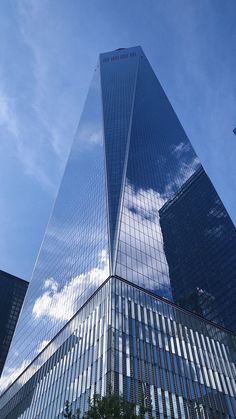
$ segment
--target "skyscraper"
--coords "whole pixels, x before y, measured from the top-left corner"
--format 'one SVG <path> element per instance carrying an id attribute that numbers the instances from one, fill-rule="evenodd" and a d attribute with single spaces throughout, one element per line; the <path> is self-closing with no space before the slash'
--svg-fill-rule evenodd
<path id="1" fill-rule="evenodd" d="M 28 286 L 28 282 L 23 280 L 4 271 L 0 271 L 0 377 L 2 372 L 7 355 L 14 332 L 20 312 L 24 299 Z"/>
<path id="2" fill-rule="evenodd" d="M 138 404 L 143 393 L 151 416 L 176 418 L 201 417 L 202 412 L 210 417 L 235 416 L 235 335 L 227 330 L 176 306 L 173 302 L 170 269 L 161 227 L 159 211 L 201 167 L 200 163 L 185 133 L 141 48 L 135 47 L 102 54 L 95 70 L 84 109 L 51 217 L 35 267 L 22 315 L 16 332 L 3 377 L 3 384 L 7 385 L 9 375 L 17 380 L 1 396 L 0 411 L 3 418 L 53 418 L 60 417 L 65 399 L 69 399 L 84 412 L 88 404 L 88 397 L 95 393 L 106 394 L 108 386 Z"/>

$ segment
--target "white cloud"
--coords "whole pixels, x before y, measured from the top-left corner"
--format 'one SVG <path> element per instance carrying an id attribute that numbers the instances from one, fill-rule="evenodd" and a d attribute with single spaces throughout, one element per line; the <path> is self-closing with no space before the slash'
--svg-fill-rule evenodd
<path id="1" fill-rule="evenodd" d="M 5 368 L 1 377 L 0 382 L 0 393 L 4 392 L 7 388 L 10 385 L 18 378 L 20 374 L 24 371 L 28 364 L 28 360 L 24 360 L 19 367 L 15 368 L 16 367 L 9 368 Z"/>
<path id="2" fill-rule="evenodd" d="M 0 379 L 0 394 L 6 390 L 13 382 L 17 380 L 16 385 L 22 386 L 20 385 L 25 383 L 22 382 L 24 375 L 19 378 L 22 372 L 29 370 L 29 375 L 33 376 L 36 371 L 47 361 L 49 356 L 48 349 L 49 348 L 45 349 L 50 342 L 50 347 L 49 351 L 51 356 L 58 348 L 58 342 L 55 340 L 48 340 L 44 339 L 46 340 L 41 341 L 32 353 L 28 356 L 19 364 L 19 361 L 17 364 L 19 353 L 16 349 L 14 352 L 15 360 L 14 367 L 9 367 L 6 365 L 3 371 L 2 375 Z M 51 280 L 47 283 L 47 287 L 51 283 L 53 288 L 53 284 Z M 74 333 L 74 330 L 71 331 Z"/>
<path id="3" fill-rule="evenodd" d="M 128 200 L 128 203 L 126 203 L 126 207 L 130 209 L 134 208 L 141 217 L 148 219 L 153 217 L 154 218 L 158 217 L 158 210 L 164 205 L 165 201 L 161 194 L 157 192 L 150 188 L 146 190 L 142 189 L 135 191 L 134 187 L 128 183 L 126 187 L 126 192 Z"/>
<path id="4" fill-rule="evenodd" d="M 164 191 L 163 196 L 168 199 L 173 197 L 173 196 L 194 173 L 198 168 L 200 166 L 200 162 L 198 158 L 192 150 L 190 143 L 185 141 L 180 141 L 180 143 L 174 147 L 173 146 L 172 154 L 175 155 L 177 168 L 176 173 L 174 177 L 166 186 Z"/>
<path id="5" fill-rule="evenodd" d="M 68 320 L 72 317 L 75 311 L 73 307 L 79 297 L 83 292 L 85 288 L 85 284 L 90 287 L 92 286 L 95 290 L 108 275 L 108 256 L 105 250 L 100 253 L 99 265 L 88 272 L 79 275 L 73 278 L 65 285 L 60 290 L 60 287 L 56 280 L 52 278 L 45 280 L 43 288 L 45 290 L 41 296 L 36 300 L 32 310 L 35 319 L 39 319 L 42 317 L 46 317 L 50 319 L 54 319 L 59 321 Z"/>
<path id="6" fill-rule="evenodd" d="M 40 154 L 39 151 L 32 147 L 32 137 L 29 145 L 24 135 L 25 129 L 23 121 L 20 116 L 20 110 L 16 103 L 16 99 L 9 96 L 6 91 L 7 90 L 4 86 L 3 79 L 1 79 L 0 94 L 0 129 L 6 132 L 7 132 L 7 142 L 4 146 L 4 138 L 1 144 L 1 148 L 8 147 L 11 142 L 13 147 L 11 149 L 15 156 L 22 165 L 26 174 L 30 176 L 36 180 L 47 190 L 54 193 L 55 191 L 55 187 L 52 181 L 45 172 L 39 158 Z"/>
<path id="7" fill-rule="evenodd" d="M 50 340 L 43 340 L 39 345 L 37 349 L 38 355 L 50 342 Z"/>
<path id="8" fill-rule="evenodd" d="M 172 152 L 178 156 L 180 156 L 185 153 L 189 151 L 191 147 L 189 143 L 190 142 L 183 141 L 182 140 L 179 144 L 174 147 L 173 146 L 173 150 Z"/>
<path id="9" fill-rule="evenodd" d="M 52 291 L 53 292 L 57 292 L 59 286 L 57 282 L 52 278 L 50 278 L 46 280 L 44 284 L 44 289 L 48 289 Z"/>
<path id="10" fill-rule="evenodd" d="M 184 184 L 194 173 L 200 165 L 199 159 L 197 157 L 193 157 L 188 163 L 183 162 L 179 170 L 174 179 L 170 182 L 168 184 L 165 189 L 164 196 L 168 197 L 169 198 L 173 197 L 173 194 L 177 192 Z"/>
<path id="11" fill-rule="evenodd" d="M 36 151 L 33 147 L 31 147 L 25 143 L 22 139 L 18 139 L 17 144 L 17 155 L 19 160 L 23 166 L 25 173 L 29 176 L 34 179 L 48 192 L 55 196 L 56 186 L 53 180 L 50 175 L 46 173 L 46 168 L 44 168 L 42 162 L 41 164 L 40 151 Z"/>
<path id="12" fill-rule="evenodd" d="M 124 265 L 132 270 L 133 280 L 137 280 L 139 284 L 154 290 L 160 292 L 164 286 L 169 286 L 169 274 L 168 267 L 163 246 L 163 240 L 162 233 L 159 221 L 159 209 L 165 204 L 165 199 L 157 192 L 152 189 L 145 190 L 141 189 L 136 191 L 134 187 L 128 183 L 125 189 L 125 195 L 123 212 L 121 222 L 121 227 L 120 240 L 126 244 L 126 253 Z M 122 264 L 122 255 L 118 255 L 118 263 Z M 117 269 L 122 269 L 121 264 Z"/>
<path id="13" fill-rule="evenodd" d="M 68 154 L 75 130 L 77 122 L 77 120 L 72 117 L 76 115 L 76 109 L 72 110 L 72 102 L 68 101 L 74 99 L 69 96 L 69 91 L 63 89 L 63 82 L 62 75 L 58 70 L 58 48 L 60 44 L 54 32 L 48 27 L 44 33 L 35 29 L 44 18 L 44 14 L 47 6 L 43 0 L 39 2 L 32 2 L 28 0 L 19 0 L 18 4 L 19 22 L 22 39 L 27 48 L 31 58 L 32 74 L 34 78 L 32 105 L 41 125 L 41 130 L 46 132 L 47 138 L 47 143 L 52 149 L 54 153 L 61 170 L 64 169 L 65 159 Z"/>
<path id="14" fill-rule="evenodd" d="M 98 130 L 96 130 L 96 126 L 95 128 L 92 123 L 83 124 L 79 128 L 77 134 L 78 135 L 80 140 L 80 144 L 83 143 L 86 145 L 92 146 L 92 147 L 96 145 L 102 145 L 102 129 Z"/>
<path id="15" fill-rule="evenodd" d="M 17 380 L 21 373 L 25 371 L 29 365 L 33 358 L 33 357 L 29 358 L 26 358 L 19 366 L 9 367 L 5 367 L 3 371 L 2 375 L 0 379 L 0 394 L 6 390 L 15 380 Z M 31 374 L 32 375 L 37 371 L 42 362 L 42 359 L 47 360 L 46 356 L 48 355 L 43 353 L 40 355 L 40 359 L 36 359 L 30 366 Z M 48 340 L 43 340 L 37 347 L 35 352 L 35 356 L 37 356 L 47 345 L 50 341 Z M 17 382 L 20 387 L 21 384 L 21 380 L 20 378 Z M 51 342 L 51 347 L 53 350 L 54 343 L 55 342 Z M 17 358 L 17 351 L 15 351 L 16 360 Z"/>
<path id="16" fill-rule="evenodd" d="M 0 90 L 0 127 L 3 127 L 7 129 L 9 133 L 15 136 L 16 137 L 18 137 L 18 125 L 15 113 L 13 102 L 7 95 Z"/>
<path id="17" fill-rule="evenodd" d="M 72 93 L 73 87 L 71 83 L 65 83 L 66 68 L 59 72 L 59 59 L 63 63 L 63 58 L 58 54 L 60 43 L 49 25 L 46 31 L 36 30 L 42 21 L 46 10 L 44 0 L 37 2 L 32 2 L 28 0 L 21 0 L 16 2 L 15 13 L 15 25 L 13 37 L 17 35 L 16 48 L 19 47 L 21 53 L 17 53 L 17 61 L 13 63 L 2 62 L 0 78 L 0 119 L 1 141 L 0 146 L 2 155 L 9 157 L 22 165 L 22 172 L 35 181 L 50 195 L 55 196 L 57 186 L 64 167 L 76 128 L 78 113 L 76 105 L 76 95 Z M 9 64 L 16 72 L 11 71 L 9 77 Z M 16 64 L 21 69 L 17 71 Z M 10 41 L 6 38 L 6 44 Z M 91 140 L 96 141 L 95 136 Z"/>
<path id="18" fill-rule="evenodd" d="M 63 258 L 63 265 L 65 271 L 78 263 L 79 253 L 74 249 L 80 249 L 81 255 L 84 249 L 89 247 L 93 248 L 99 243 L 104 242 L 104 233 L 99 225 L 95 226 L 92 217 L 90 222 L 88 223 L 88 210 L 82 210 L 83 218 L 75 225 L 74 221 L 66 222 L 62 222 L 53 216 L 50 222 L 50 228 L 47 229 L 43 244 L 43 254 L 47 253 L 47 258 L 54 259 L 59 257 Z M 44 269 L 44 258 L 39 257 L 37 261 L 37 269 Z M 90 234 L 86 234 L 86 240 L 84 240 L 84 235 L 85 233 L 83 227 L 85 224 Z"/>

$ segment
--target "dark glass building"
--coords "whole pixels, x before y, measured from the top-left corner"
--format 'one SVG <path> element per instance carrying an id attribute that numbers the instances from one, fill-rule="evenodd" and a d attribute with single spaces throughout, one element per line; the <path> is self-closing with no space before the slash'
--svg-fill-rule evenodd
<path id="1" fill-rule="evenodd" d="M 174 301 L 181 305 L 202 315 L 207 318 L 236 332 L 236 233 L 235 228 L 206 173 L 200 167 L 181 188 L 174 197 L 167 202 L 159 211 L 164 244 L 164 248 L 168 264 Z"/>
<path id="2" fill-rule="evenodd" d="M 0 377 L 2 372 L 4 365 L 15 329 L 21 309 L 25 296 L 28 286 L 28 282 L 3 271 L 0 271 Z"/>
<path id="3" fill-rule="evenodd" d="M 0 417 L 10 419 L 61 418 L 65 400 L 70 400 L 74 407 L 80 406 L 82 414 L 88 408 L 88 399 L 96 392 L 104 396 L 110 386 L 117 393 L 122 393 L 138 405 L 145 393 L 145 402 L 149 410 L 147 417 L 169 418 L 216 417 L 233 418 L 236 413 L 235 386 L 236 337 L 232 332 L 174 304 L 172 292 L 172 270 L 165 242 L 160 214 L 166 203 L 174 198 L 189 179 L 203 169 L 174 111 L 141 48 L 135 47 L 101 54 L 93 77 L 84 109 L 55 204 L 36 263 L 23 311 L 12 344 L 1 385 L 3 393 L 0 400 Z"/>

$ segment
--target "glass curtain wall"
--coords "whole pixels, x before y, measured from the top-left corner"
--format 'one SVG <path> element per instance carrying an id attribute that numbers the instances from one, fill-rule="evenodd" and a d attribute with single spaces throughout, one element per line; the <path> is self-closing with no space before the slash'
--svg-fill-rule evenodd
<path id="1" fill-rule="evenodd" d="M 13 340 L 1 382 L 3 388 L 20 373 L 78 310 L 109 275 L 108 235 L 107 230 L 106 197 L 105 170 L 101 100 L 100 75 L 99 65 L 96 67 L 84 109 L 58 194 L 35 267 L 23 308 Z"/>
<path id="2" fill-rule="evenodd" d="M 121 393 L 138 406 L 144 398 L 149 417 L 176 419 L 203 418 L 234 418 L 236 414 L 236 387 L 235 383 L 236 373 L 235 364 L 236 336 L 220 328 L 189 312 L 183 310 L 163 299 L 114 277 L 109 279 L 93 297 L 74 317 L 22 375 L 3 395 L 0 401 L 0 415 L 2 419 L 54 419 L 63 417 L 62 412 L 65 400 L 71 400 L 73 408 L 80 407 L 82 415 L 88 407 L 88 399 L 96 392 L 105 395 L 110 385 L 116 394 Z"/>

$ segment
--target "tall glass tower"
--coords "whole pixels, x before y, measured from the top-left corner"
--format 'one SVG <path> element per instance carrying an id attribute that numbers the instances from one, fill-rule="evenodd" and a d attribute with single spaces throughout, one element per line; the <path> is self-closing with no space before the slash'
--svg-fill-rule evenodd
<path id="1" fill-rule="evenodd" d="M 3 374 L 0 407 L 0 417 L 9 419 L 62 418 L 63 403 L 68 399 L 83 412 L 87 410 L 88 400 L 95 392 L 105 395 L 109 386 L 117 393 L 121 393 L 138 405 L 144 396 L 149 418 L 236 417 L 235 386 L 236 336 L 222 326 L 227 326 L 223 313 L 232 302 L 224 300 L 225 307 L 215 305 L 209 316 L 207 310 L 197 309 L 202 306 L 196 303 L 193 308 L 196 313 L 205 314 L 204 318 L 176 305 L 175 301 L 189 308 L 190 290 L 203 287 L 204 279 L 193 275 L 198 263 L 189 267 L 185 241 L 191 246 L 199 223 L 207 223 L 208 212 L 201 218 L 187 206 L 192 204 L 186 199 L 186 211 L 176 210 L 176 223 L 183 223 L 183 218 L 190 216 L 191 233 L 185 234 L 183 246 L 181 239 L 172 242 L 168 218 L 172 216 L 172 201 L 179 198 L 193 178 L 202 172 L 215 199 L 221 201 L 201 165 L 177 117 L 141 48 L 135 47 L 101 54 L 91 84 L 88 95 L 60 188 L 35 267 L 33 276 Z M 225 270 L 217 281 L 209 280 L 206 296 L 216 295 L 220 286 L 224 293 Z M 209 240 L 211 260 L 219 257 L 217 241 Z M 185 290 L 185 281 L 189 284 L 184 298 L 176 298 L 178 287 Z M 222 222 L 232 223 L 221 202 Z M 184 277 L 176 271 L 190 267 Z M 182 248 L 173 256 L 171 252 L 175 246 Z M 230 223 L 230 235 L 235 235 L 234 227 Z M 236 253 L 230 253 L 235 262 Z M 227 254 L 221 256 L 227 260 Z"/>

